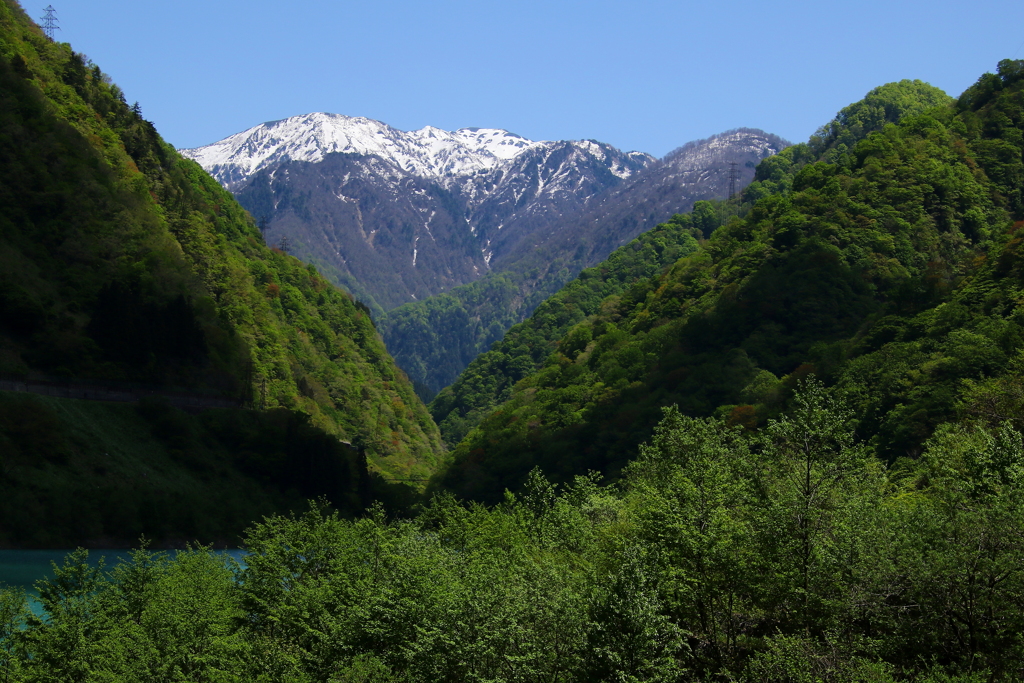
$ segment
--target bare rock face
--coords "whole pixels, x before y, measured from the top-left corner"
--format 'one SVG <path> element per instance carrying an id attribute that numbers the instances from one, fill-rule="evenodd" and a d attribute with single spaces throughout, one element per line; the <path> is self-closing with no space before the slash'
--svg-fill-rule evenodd
<path id="1" fill-rule="evenodd" d="M 575 272 L 603 261 L 614 249 L 675 214 L 690 211 L 695 201 L 727 198 L 732 185 L 737 193 L 753 181 L 756 165 L 763 159 L 779 152 L 791 143 L 760 130 L 743 128 L 730 131 L 702 140 L 687 143 L 594 199 L 579 216 L 549 232 L 547 238 L 532 245 L 522 244 L 509 260 L 544 262 L 541 253 L 557 253 L 566 249 L 583 250 L 576 258 Z M 730 179 L 735 168 L 735 183 Z"/>
<path id="2" fill-rule="evenodd" d="M 503 130 L 471 128 L 450 132 L 431 127 L 407 133 L 370 119 L 316 113 L 261 125 L 204 147 L 182 151 L 235 193 L 242 204 L 266 224 L 269 244 L 285 242 L 295 254 L 318 265 L 325 273 L 363 299 L 385 309 L 441 292 L 485 275 L 524 238 L 555 220 L 580 212 L 596 196 L 656 162 L 649 154 L 622 152 L 608 145 L 590 141 L 535 142 Z"/>
<path id="3" fill-rule="evenodd" d="M 536 267 L 534 261 L 563 262 L 562 252 L 570 250 L 581 268 L 599 261 L 619 245 L 698 200 L 728 195 L 730 162 L 738 164 L 740 189 L 751 181 L 757 161 L 787 146 L 780 138 L 755 130 L 738 130 L 684 146 L 660 161 L 641 152 L 625 152 L 596 141 L 532 141 L 504 130 L 468 128 L 452 132 L 430 127 L 407 133 L 370 119 L 315 113 L 257 126 L 208 146 L 180 151 L 200 164 L 231 191 L 265 227 L 265 239 L 317 265 L 327 275 L 380 312 L 477 280 L 489 273 Z"/>

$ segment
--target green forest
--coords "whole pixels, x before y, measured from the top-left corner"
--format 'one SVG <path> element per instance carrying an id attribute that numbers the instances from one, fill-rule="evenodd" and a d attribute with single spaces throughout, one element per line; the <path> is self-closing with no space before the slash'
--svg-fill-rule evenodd
<path id="1" fill-rule="evenodd" d="M 438 495 L 413 518 L 389 518 L 381 507 L 352 522 L 314 506 L 305 514 L 267 518 L 249 528 L 244 566 L 197 549 L 170 554 L 141 551 L 113 568 L 90 568 L 84 550 L 68 557 L 53 579 L 37 584 L 46 618 L 31 615 L 17 591 L 0 592 L 0 669 L 8 680 L 453 681 L 959 681 L 1019 680 L 1024 673 L 1024 537 L 1024 439 L 1012 426 L 946 425 L 930 438 L 915 463 L 888 468 L 858 435 L 855 414 L 836 391 L 812 379 L 800 383 L 787 413 L 754 432 L 715 418 L 692 418 L 667 408 L 653 436 L 611 487 L 593 473 L 556 487 L 534 469 L 521 491 L 492 506 L 462 503 L 450 495 Z"/>
<path id="2" fill-rule="evenodd" d="M 598 312 L 604 300 L 640 280 L 652 277 L 664 267 L 695 251 L 698 247 L 691 214 L 675 216 L 673 220 L 648 231 L 615 252 L 597 267 L 583 270 L 579 276 L 542 303 L 528 320 L 514 326 L 489 350 L 476 356 L 453 384 L 443 389 L 431 402 L 431 412 L 446 441 L 454 446 L 487 414 L 509 397 L 515 384 L 542 365 L 554 349 L 554 344 L 575 325 Z M 697 215 L 714 211 L 708 202 L 697 202 Z"/>
<path id="3" fill-rule="evenodd" d="M 706 201 L 643 234 L 570 280 L 543 303 L 519 300 L 523 281 L 490 279 L 388 320 L 431 349 L 446 325 L 462 320 L 450 353 L 476 359 L 440 394 L 411 382 L 394 363 L 365 305 L 329 283 L 315 268 L 265 244 L 252 217 L 195 163 L 180 158 L 96 64 L 42 34 L 13 0 L 0 2 L 0 377 L 152 389 L 149 399 L 114 404 L 0 390 L 0 548 L 135 543 L 131 559 L 99 566 L 80 548 L 37 585 L 37 602 L 22 589 L 0 586 L 0 680 L 13 681 L 523 681 L 983 682 L 1024 680 L 1024 95 L 1024 61 L 1005 60 L 956 99 L 919 80 L 884 84 L 841 111 L 811 138 L 761 162 L 753 183 L 731 200 Z M 478 323 L 536 303 L 535 312 L 475 356 L 500 333 Z M 184 411 L 166 397 L 179 392 L 231 401 L 237 407 Z M 423 367 L 450 373 L 459 364 L 430 356 Z M 212 546 L 244 548 L 241 560 L 213 553 Z"/>
<path id="4" fill-rule="evenodd" d="M 444 451 L 439 432 L 409 382 L 387 352 L 365 307 L 322 277 L 314 268 L 264 244 L 252 218 L 198 165 L 179 156 L 103 72 L 65 44 L 50 41 L 12 1 L 0 4 L 0 325 L 0 377 L 148 388 L 157 394 L 149 405 L 115 405 L 0 393 L 0 544 L 40 546 L 93 542 L 133 543 L 143 530 L 153 539 L 188 538 L 235 543 L 245 525 L 264 514 L 287 511 L 310 496 L 325 495 L 349 515 L 360 511 L 369 498 L 369 484 L 381 497 L 435 471 Z M 159 402 L 160 391 L 219 397 L 240 407 L 225 414 L 191 415 Z"/>
<path id="5" fill-rule="evenodd" d="M 439 487 L 493 503 L 537 466 L 559 483 L 592 468 L 614 478 L 634 456 L 637 444 L 649 439 L 664 407 L 675 405 L 685 414 L 718 418 L 754 431 L 785 411 L 798 380 L 813 375 L 843 391 L 856 413 L 861 431 L 883 463 L 916 458 L 938 425 L 982 415 L 985 402 L 1011 393 L 1022 347 L 1015 269 L 1021 202 L 1022 143 L 1020 63 L 1005 61 L 954 102 L 924 83 L 907 81 L 880 87 L 841 113 L 807 144 L 795 145 L 761 163 L 754 181 L 739 199 L 698 206 L 685 222 L 701 231 L 701 247 L 652 277 L 641 277 L 605 299 L 567 332 L 546 334 L 542 316 L 523 323 L 539 348 L 528 371 L 503 372 L 482 357 L 431 404 L 449 441 L 456 441 L 453 465 L 438 476 Z"/>

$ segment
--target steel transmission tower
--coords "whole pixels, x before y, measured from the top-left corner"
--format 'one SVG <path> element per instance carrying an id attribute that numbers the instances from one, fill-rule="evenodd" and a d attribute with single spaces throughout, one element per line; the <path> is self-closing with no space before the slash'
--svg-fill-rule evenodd
<path id="1" fill-rule="evenodd" d="M 54 32 L 60 29 L 56 15 L 56 10 L 50 5 L 44 9 L 45 14 L 41 19 L 41 27 L 48 38 L 52 41 L 54 38 Z"/>
<path id="2" fill-rule="evenodd" d="M 729 179 L 729 198 L 733 198 L 736 194 L 737 190 L 736 184 L 739 177 L 739 173 L 737 168 L 738 162 L 732 161 L 734 162 L 730 162 Z"/>

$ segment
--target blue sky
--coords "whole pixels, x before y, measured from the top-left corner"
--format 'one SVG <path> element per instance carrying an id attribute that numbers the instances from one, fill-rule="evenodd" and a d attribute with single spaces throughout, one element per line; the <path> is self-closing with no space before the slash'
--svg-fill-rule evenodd
<path id="1" fill-rule="evenodd" d="M 504 1 L 316 0 L 294 5 L 266 0 L 141 0 L 52 0 L 62 29 L 56 36 L 101 65 L 169 142 L 180 148 L 207 144 L 260 123 L 314 111 L 371 117 L 406 131 L 429 125 L 451 130 L 463 127 L 503 128 L 533 139 L 594 139 L 660 156 L 689 141 L 741 126 L 761 128 L 796 142 L 804 140 L 839 110 L 877 85 L 906 78 L 924 80 L 956 96 L 1004 57 L 1024 58 L 1024 3 L 1003 1 L 938 2 L 887 0 L 750 2 L 517 0 Z M 29 16 L 40 18 L 48 0 L 21 1 Z"/>

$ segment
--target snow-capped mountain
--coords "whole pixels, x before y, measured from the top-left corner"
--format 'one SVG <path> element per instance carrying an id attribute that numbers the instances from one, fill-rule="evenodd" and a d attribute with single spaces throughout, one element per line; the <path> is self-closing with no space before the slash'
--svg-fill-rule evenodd
<path id="1" fill-rule="evenodd" d="M 781 149 L 785 143 L 759 131 L 720 136 L 685 147 L 661 161 L 641 152 L 626 152 L 596 141 L 534 141 L 500 129 L 466 128 L 451 132 L 432 127 L 406 132 L 367 118 L 315 113 L 262 124 L 210 145 L 180 152 L 195 160 L 236 195 L 242 205 L 265 224 L 268 244 L 279 244 L 285 237 L 295 255 L 316 264 L 330 277 L 380 312 L 439 293 L 530 260 L 529 269 L 565 262 L 565 252 L 575 254 L 573 264 L 584 267 L 602 259 L 619 244 L 676 212 L 688 210 L 694 200 L 727 195 L 729 159 L 743 164 L 740 187 L 747 183 L 758 160 Z M 631 200 L 644 205 L 630 214 Z"/>
<path id="2" fill-rule="evenodd" d="M 581 203 L 576 210 L 557 218 L 554 211 L 533 211 L 534 204 L 508 219 L 491 245 L 500 255 L 491 262 L 492 270 L 471 287 L 462 287 L 446 293 L 443 301 L 429 300 L 410 303 L 384 317 L 378 327 L 390 352 L 411 379 L 435 391 L 451 383 L 470 362 L 504 334 L 509 326 L 530 316 L 535 306 L 583 269 L 600 263 L 615 249 L 675 214 L 688 212 L 697 200 L 727 197 L 730 191 L 730 177 L 735 169 L 737 191 L 751 183 L 757 163 L 789 145 L 781 138 L 755 129 L 737 129 L 686 145 Z M 440 336 L 437 331 L 464 328 L 468 333 Z M 502 244 L 505 233 L 525 236 Z M 480 292 L 496 292 L 497 296 L 481 296 Z M 508 286 L 518 290 L 509 295 Z"/>
<path id="3" fill-rule="evenodd" d="M 584 251 L 583 268 L 598 263 L 619 246 L 674 214 L 689 211 L 695 201 L 727 197 L 730 189 L 730 173 L 735 163 L 736 189 L 745 188 L 753 179 L 757 163 L 790 145 L 778 136 L 756 129 L 741 128 L 725 132 L 706 139 L 689 142 L 598 197 L 568 226 L 550 234 L 547 239 L 532 245 L 521 245 L 507 258 L 518 261 L 524 259 L 547 263 L 547 258 L 531 251 L 558 253 L 568 250 Z"/>
<path id="4" fill-rule="evenodd" d="M 286 235 L 296 254 L 319 265 L 338 282 L 372 304 L 390 308 L 476 279 L 498 265 L 514 246 L 544 227 L 582 210 L 596 196 L 656 162 L 649 154 L 621 151 L 609 145 L 592 141 L 533 141 L 503 130 L 467 128 L 452 132 L 430 127 L 407 133 L 371 119 L 316 113 L 257 126 L 208 146 L 182 151 L 234 192 L 244 206 L 269 224 L 268 240 L 275 244 Z"/>
<path id="5" fill-rule="evenodd" d="M 349 153 L 378 156 L 388 160 L 404 171 L 448 185 L 459 182 L 459 178 L 494 169 L 531 149 L 554 145 L 549 142 L 535 142 L 504 130 L 473 128 L 466 128 L 451 132 L 430 126 L 412 132 L 403 132 L 376 120 L 325 113 L 312 113 L 259 125 L 215 143 L 200 148 L 180 150 L 182 154 L 195 160 L 225 186 L 242 182 L 258 171 L 285 161 L 319 162 L 329 153 Z"/>

